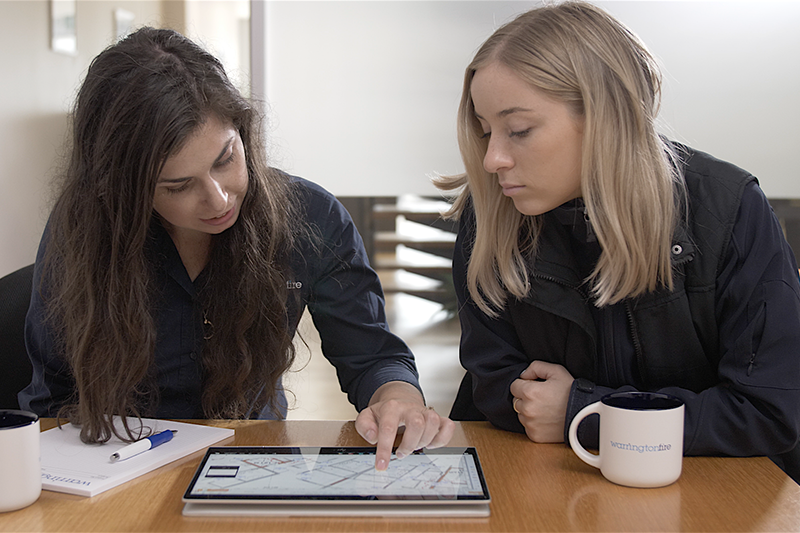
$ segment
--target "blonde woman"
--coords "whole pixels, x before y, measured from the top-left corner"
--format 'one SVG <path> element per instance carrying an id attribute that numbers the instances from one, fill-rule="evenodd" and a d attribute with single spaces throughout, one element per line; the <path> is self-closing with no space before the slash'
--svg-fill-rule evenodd
<path id="1" fill-rule="evenodd" d="M 461 220 L 453 267 L 462 327 L 461 360 L 468 372 L 450 416 L 456 419 L 487 419 L 503 429 L 524 432 L 536 442 L 562 442 L 572 417 L 584 406 L 615 390 L 659 390 L 682 398 L 686 402 L 685 454 L 776 455 L 795 449 L 800 431 L 800 296 L 796 261 L 754 176 L 730 164 L 658 136 L 654 123 L 660 98 L 660 73 L 644 45 L 625 27 L 597 7 L 576 1 L 532 9 L 496 31 L 481 47 L 466 71 L 457 132 L 466 174 L 438 180 L 442 190 L 461 190 L 450 214 Z M 596 428 L 586 421 L 578 434 L 588 445 L 597 440 Z"/>

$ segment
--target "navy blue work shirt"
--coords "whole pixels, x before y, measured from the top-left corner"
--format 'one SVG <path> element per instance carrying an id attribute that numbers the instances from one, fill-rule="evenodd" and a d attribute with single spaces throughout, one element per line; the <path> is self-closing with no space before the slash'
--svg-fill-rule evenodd
<path id="1" fill-rule="evenodd" d="M 334 196 L 319 186 L 301 178 L 291 178 L 300 213 L 304 215 L 311 236 L 302 240 L 293 256 L 290 268 L 296 278 L 286 281 L 288 289 L 299 292 L 299 298 L 288 297 L 289 334 L 293 334 L 306 306 L 321 337 L 323 355 L 335 366 L 342 390 L 359 411 L 366 407 L 374 392 L 382 385 L 391 381 L 408 382 L 420 389 L 413 355 L 403 341 L 390 332 L 385 318 L 383 293 L 378 277 L 369 264 L 362 240 L 348 212 Z M 154 317 L 157 328 L 155 355 L 156 377 L 159 390 L 159 404 L 153 416 L 157 418 L 205 418 L 201 408 L 202 384 L 201 356 L 204 339 L 202 311 L 196 301 L 196 286 L 203 282 L 202 275 L 192 282 L 170 237 L 159 225 L 156 235 L 156 251 L 161 260 L 154 270 L 155 278 L 161 297 Z M 26 320 L 25 341 L 33 367 L 32 382 L 17 395 L 22 408 L 44 416 L 55 416 L 59 408 L 73 396 L 75 383 L 43 318 L 45 310 L 38 283 L 42 257 L 47 241 L 46 229 L 37 258 L 31 303 Z M 285 416 L 287 403 L 282 392 L 275 400 L 280 413 Z M 262 413 L 253 413 L 252 417 L 267 418 L 271 416 L 268 408 Z"/>

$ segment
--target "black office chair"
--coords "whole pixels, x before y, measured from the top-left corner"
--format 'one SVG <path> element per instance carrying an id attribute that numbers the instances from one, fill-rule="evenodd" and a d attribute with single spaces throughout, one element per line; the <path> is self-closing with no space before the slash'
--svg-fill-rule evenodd
<path id="1" fill-rule="evenodd" d="M 24 343 L 24 332 L 25 318 L 30 302 L 33 272 L 33 265 L 29 265 L 0 278 L 0 408 L 19 409 L 17 398 L 17 393 L 31 382 L 32 368 Z"/>

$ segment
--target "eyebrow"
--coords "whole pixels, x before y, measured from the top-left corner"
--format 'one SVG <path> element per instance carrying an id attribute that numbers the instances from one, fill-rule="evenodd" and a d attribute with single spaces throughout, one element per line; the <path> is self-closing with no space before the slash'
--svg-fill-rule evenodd
<path id="1" fill-rule="evenodd" d="M 221 161 L 236 139 L 234 134 L 226 143 L 220 153 L 217 157 L 214 162 L 215 165 Z M 182 183 L 192 178 L 190 175 L 185 177 L 176 178 L 170 179 L 159 179 L 157 184 L 173 184 Z"/>
<path id="2" fill-rule="evenodd" d="M 533 110 L 531 109 L 520 107 L 513 107 L 502 110 L 496 114 L 498 118 L 503 118 L 509 115 L 520 112 L 533 112 Z M 480 119 L 485 120 L 482 116 L 475 112 L 475 116 Z"/>

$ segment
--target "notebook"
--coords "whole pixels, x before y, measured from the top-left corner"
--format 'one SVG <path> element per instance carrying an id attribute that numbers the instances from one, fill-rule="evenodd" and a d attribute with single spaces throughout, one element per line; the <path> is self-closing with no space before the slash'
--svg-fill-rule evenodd
<path id="1" fill-rule="evenodd" d="M 401 460 L 393 454 L 387 471 L 375 471 L 375 447 L 211 447 L 206 453 L 184 495 L 184 516 L 414 516 L 484 517 L 489 515 L 490 497 L 475 448 L 453 447 L 419 451 Z"/>
<path id="2" fill-rule="evenodd" d="M 41 432 L 42 489 L 90 497 L 105 491 L 178 459 L 199 451 L 234 436 L 234 430 L 193 424 L 154 419 L 142 419 L 143 425 L 152 429 L 154 433 L 166 430 L 178 430 L 170 441 L 128 459 L 112 463 L 110 455 L 127 445 L 115 437 L 103 444 L 89 445 L 82 443 L 79 436 L 80 429 L 70 424 Z M 139 427 L 139 419 L 129 418 L 129 425 L 133 428 Z M 116 417 L 115 425 L 122 432 L 122 420 Z"/>

